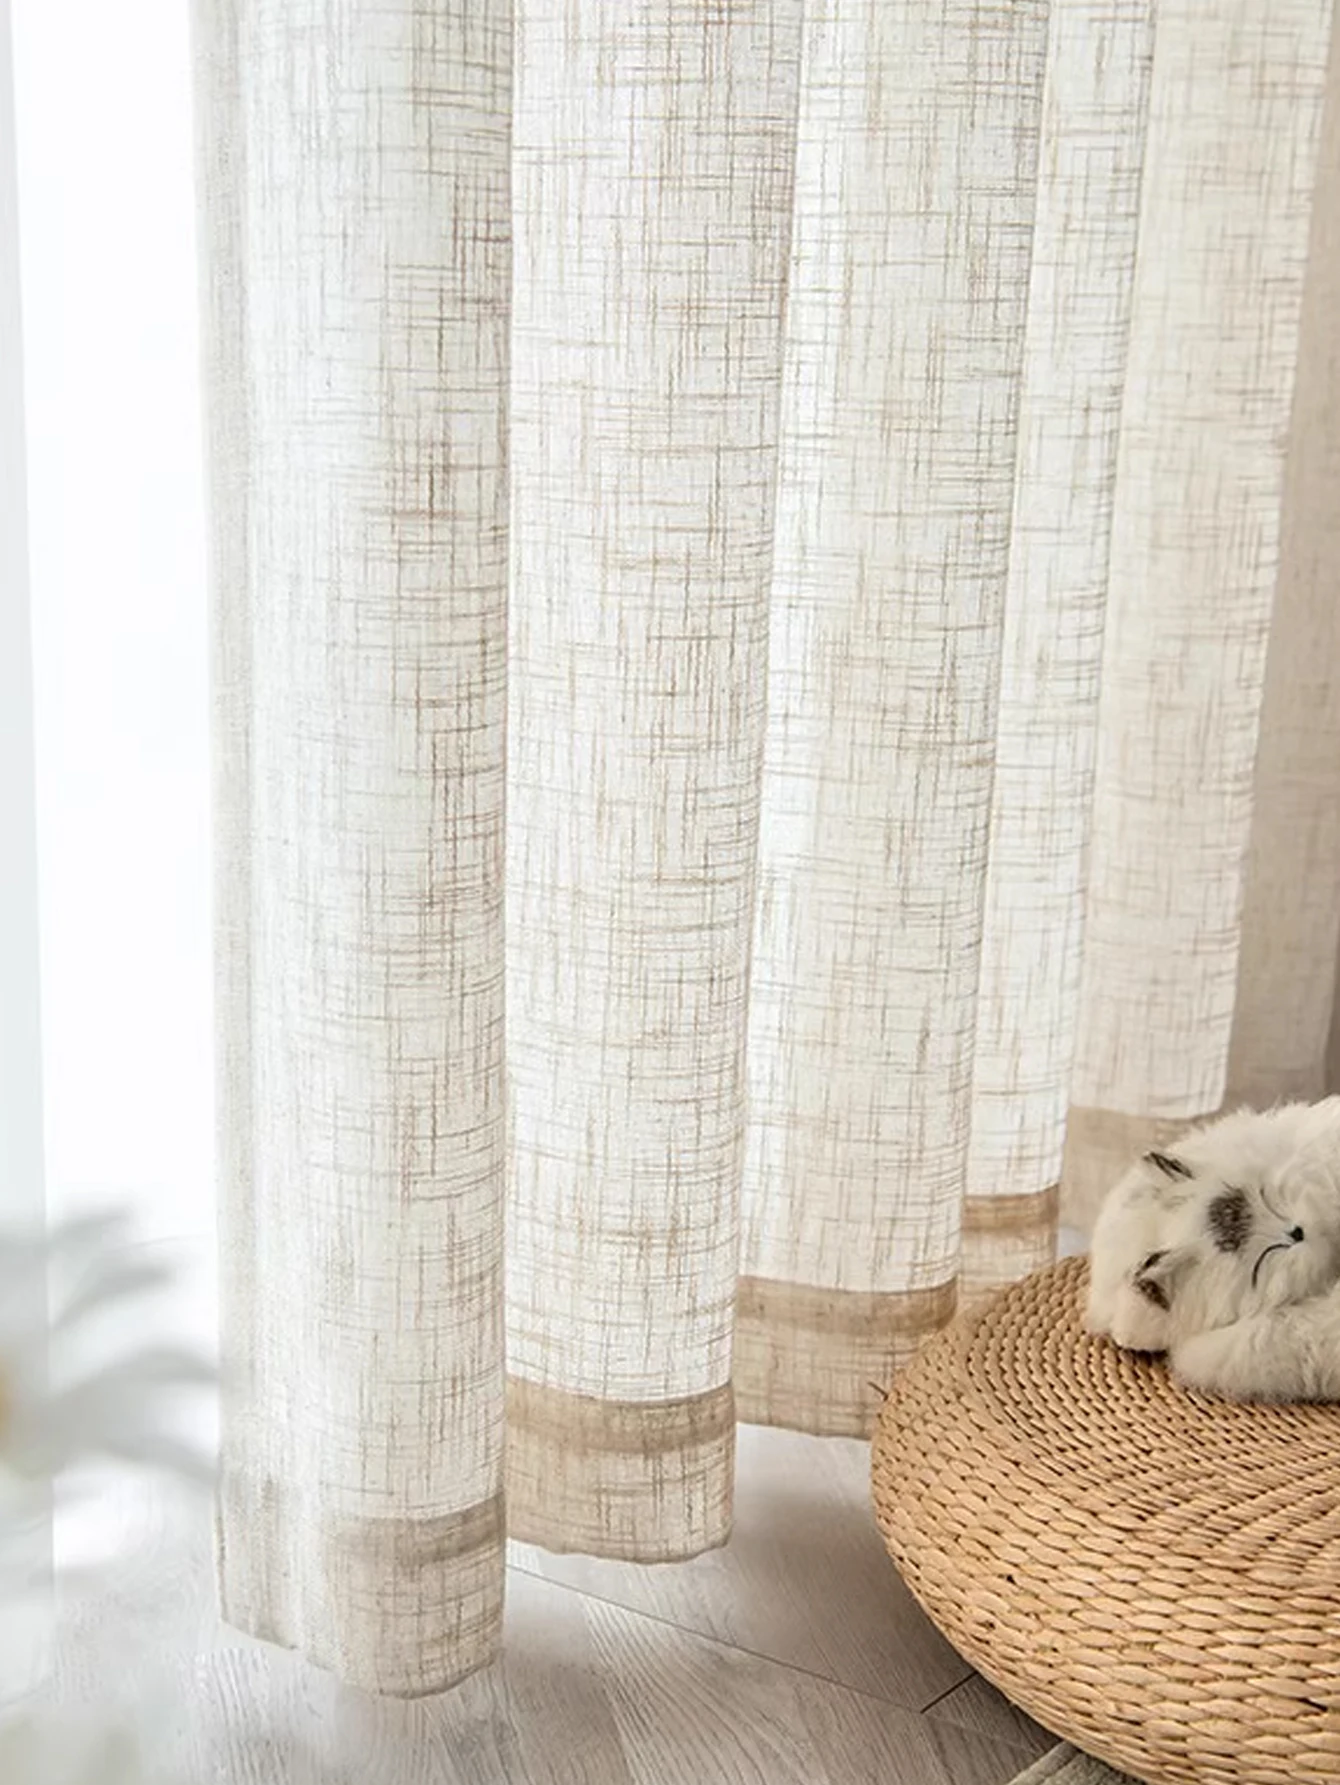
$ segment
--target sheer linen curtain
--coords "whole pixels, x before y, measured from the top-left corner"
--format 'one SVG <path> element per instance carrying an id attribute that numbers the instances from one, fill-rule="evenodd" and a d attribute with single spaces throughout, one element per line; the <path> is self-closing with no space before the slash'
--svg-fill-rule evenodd
<path id="1" fill-rule="evenodd" d="M 961 1305 L 1051 1259 L 1061 1197 L 1082 1223 L 1120 1156 L 1233 1095 L 1322 1090 L 1336 970 L 1340 697 L 1336 70 L 1330 0 L 688 0 L 196 0 L 214 580 L 225 1419 L 220 1560 L 226 1615 L 381 1692 L 437 1691 L 497 1651 L 505 1536 L 640 1560 L 682 1558 L 728 1537 L 735 1418 L 860 1435 L 890 1374 Z"/>

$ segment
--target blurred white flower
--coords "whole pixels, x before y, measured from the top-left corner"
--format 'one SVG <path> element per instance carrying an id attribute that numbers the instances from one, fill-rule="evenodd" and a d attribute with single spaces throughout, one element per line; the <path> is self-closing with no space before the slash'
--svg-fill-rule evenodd
<path id="1" fill-rule="evenodd" d="M 139 1345 L 109 1351 L 104 1317 L 123 1310 L 171 1279 L 171 1267 L 126 1246 L 127 1224 L 120 1216 L 101 1216 L 67 1224 L 50 1235 L 0 1235 L 0 1470 L 18 1482 L 45 1481 L 75 1464 L 100 1458 L 145 1464 L 196 1477 L 209 1474 L 205 1458 L 173 1429 L 176 1392 L 212 1381 L 212 1371 L 194 1354 L 180 1347 Z"/>
<path id="2" fill-rule="evenodd" d="M 202 1451 L 182 1436 L 181 1392 L 212 1382 L 213 1373 L 198 1356 L 182 1348 L 141 1344 L 132 1335 L 139 1303 L 172 1279 L 171 1265 L 130 1244 L 129 1222 L 115 1214 L 69 1223 L 52 1233 L 0 1233 L 0 1625 L 15 1628 L 30 1596 L 50 1602 L 51 1486 L 66 1471 L 99 1461 L 145 1465 L 188 1477 L 208 1478 L 211 1472 Z M 167 1785 L 167 1776 L 144 1742 L 147 1734 L 159 1745 L 169 1709 L 125 1701 L 143 1698 L 143 1681 L 125 1649 L 132 1622 L 119 1616 L 106 1633 L 108 1650 L 88 1690 L 71 1702 L 31 1694 L 0 1712 L 0 1785 Z M 66 1593 L 81 1571 L 59 1570 L 57 1580 Z"/>

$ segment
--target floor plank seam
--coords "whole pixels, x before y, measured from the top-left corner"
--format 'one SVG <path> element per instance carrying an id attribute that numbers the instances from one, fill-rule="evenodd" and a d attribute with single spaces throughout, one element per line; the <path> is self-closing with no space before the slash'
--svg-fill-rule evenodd
<path id="1" fill-rule="evenodd" d="M 964 1678 L 951 1685 L 926 1704 L 920 1707 L 921 1714 L 927 1714 L 961 1689 L 964 1684 L 974 1676 L 972 1668 L 967 1668 Z"/>
<path id="2" fill-rule="evenodd" d="M 552 1578 L 541 1572 L 510 1562 L 507 1570 L 556 1588 L 578 1599 L 586 1599 L 716 1647 L 729 1650 L 848 1693 L 872 1704 L 881 1705 L 909 1714 L 925 1715 L 925 1707 L 863 1688 L 840 1678 L 710 1634 L 667 1617 Z M 965 1662 L 963 1676 L 948 1691 L 956 1691 L 974 1676 Z M 957 1720 L 945 1719 L 961 1729 L 966 1726 Z"/>
<path id="3" fill-rule="evenodd" d="M 921 1714 L 934 1724 L 951 1726 L 958 1730 L 973 1733 L 982 1733 L 980 1726 L 969 1716 L 939 1709 L 975 1677 L 970 1673 L 967 1680 L 959 1682 L 931 1702 Z M 1024 1733 L 1002 1728 L 990 1730 L 990 1739 L 998 1742 L 1031 1759 L 1036 1759 L 1040 1753 L 1036 1741 L 1030 1741 Z M 1054 1745 L 1063 1740 L 1038 1723 L 1037 1727 L 1049 1744 Z M 1026 1718 L 1029 1714 L 1015 1704 L 1013 1708 Z M 1013 1701 L 1006 1698 L 1006 1702 L 1013 1705 Z"/>

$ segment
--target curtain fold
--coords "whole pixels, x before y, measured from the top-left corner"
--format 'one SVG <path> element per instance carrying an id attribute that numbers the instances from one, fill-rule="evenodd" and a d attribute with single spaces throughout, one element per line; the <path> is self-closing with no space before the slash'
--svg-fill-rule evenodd
<path id="1" fill-rule="evenodd" d="M 434 1690 L 493 1653 L 501 1620 L 504 1140 L 503 892 L 510 240 L 510 4 L 496 0 L 446 7 L 222 2 L 201 14 L 211 389 L 218 759 L 223 1341 L 227 1368 L 219 1553 L 225 1615 L 379 1690 Z"/>
<path id="2" fill-rule="evenodd" d="M 744 1417 L 842 1434 L 867 1430 L 883 1379 L 952 1308 L 960 1242 L 996 712 L 1047 18 L 1046 5 L 814 0 L 806 8 L 772 602 L 767 737 L 749 1040 L 751 1124 L 745 1170 L 737 1388 Z"/>
<path id="3" fill-rule="evenodd" d="M 1268 638 L 1281 554 L 1281 512 L 1333 9 L 1314 0 L 1218 0 L 1214 8 L 1180 0 L 1159 7 L 1113 520 L 1085 931 L 1084 975 L 1069 1138 L 1069 1191 L 1078 1216 L 1090 1215 L 1121 1159 L 1221 1105 L 1226 1096 Z M 1333 589 L 1321 584 L 1316 599 L 1333 606 Z"/>
<path id="4" fill-rule="evenodd" d="M 1337 948 L 1340 943 L 1340 823 L 1340 676 L 1340 419 L 1340 33 L 1332 27 L 1325 75 L 1280 507 L 1279 545 L 1251 800 L 1250 839 L 1245 865 L 1238 974 L 1227 1067 L 1228 1102 L 1267 1103 L 1279 1097 L 1316 1098 L 1340 1082 L 1326 1061 L 1337 989 Z"/>
<path id="5" fill-rule="evenodd" d="M 1109 546 L 1132 297 L 1154 31 L 1154 0 L 1052 0 L 1015 477 L 975 1047 L 971 1147 L 967 1164 L 960 1277 L 965 1299 L 991 1290 L 1051 1260 L 1079 1007 L 1086 861 L 1100 692 Z"/>
<path id="6" fill-rule="evenodd" d="M 1331 0 L 520 0 L 479 0 L 196 0 L 213 526 L 220 1160 L 226 1410 L 220 1552 L 227 1615 L 382 1692 L 439 1690 L 497 1650 L 506 1531 L 555 1548 L 662 1561 L 726 1541 L 736 1418 L 861 1434 L 891 1373 L 960 1307 L 1052 1257 L 1060 1197 L 1081 1222 L 1128 1153 L 1232 1095 L 1322 1090 L 1340 936 L 1340 640 L 1335 587 L 1339 132 Z"/>
<path id="7" fill-rule="evenodd" d="M 649 1559 L 694 1553 L 728 1533 L 735 1416 L 731 1377 L 749 960 L 756 871 L 783 308 L 792 209 L 800 4 L 750 0 L 722 9 L 664 6 L 660 0 L 523 0 L 514 114 L 516 254 L 513 404 L 513 556 L 508 855 L 511 1144 L 508 1481 L 513 1531 L 531 1541 Z"/>

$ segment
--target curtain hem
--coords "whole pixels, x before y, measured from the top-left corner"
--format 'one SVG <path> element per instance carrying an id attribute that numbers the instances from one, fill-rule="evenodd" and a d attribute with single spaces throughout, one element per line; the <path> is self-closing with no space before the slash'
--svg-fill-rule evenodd
<path id="1" fill-rule="evenodd" d="M 407 1699 L 440 1693 L 497 1657 L 501 1642 L 504 1578 L 504 1514 L 501 1494 L 445 1516 L 376 1518 L 322 1517 L 304 1496 L 275 1481 L 224 1474 L 216 1536 L 221 1613 L 227 1623 L 258 1639 L 300 1651 L 308 1660 L 371 1692 Z"/>
<path id="2" fill-rule="evenodd" d="M 734 1462 L 735 1395 L 729 1384 L 699 1395 L 654 1404 L 612 1400 L 578 1394 L 512 1375 L 507 1390 L 507 1487 L 509 1536 L 554 1552 L 579 1552 L 607 1559 L 653 1562 L 685 1559 L 724 1544 L 729 1536 Z"/>
<path id="3" fill-rule="evenodd" d="M 854 1292 L 760 1277 L 744 1277 L 739 1284 L 735 1346 L 735 1375 L 739 1417 L 746 1422 L 785 1427 L 822 1436 L 869 1437 L 880 1407 L 884 1389 L 925 1340 L 948 1324 L 957 1309 L 958 1285 L 953 1281 L 925 1289 L 897 1292 Z"/>
<path id="4" fill-rule="evenodd" d="M 1055 1261 L 1060 1194 L 1058 1183 L 1037 1192 L 1000 1195 L 976 1195 L 965 1198 L 961 1231 L 960 1308 L 972 1310 L 1002 1289 Z"/>

